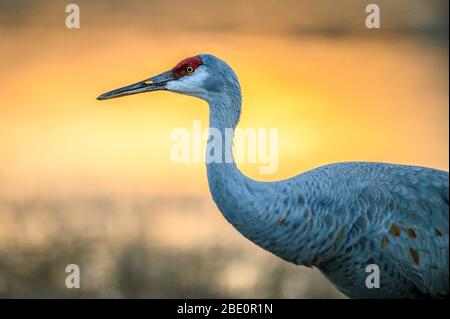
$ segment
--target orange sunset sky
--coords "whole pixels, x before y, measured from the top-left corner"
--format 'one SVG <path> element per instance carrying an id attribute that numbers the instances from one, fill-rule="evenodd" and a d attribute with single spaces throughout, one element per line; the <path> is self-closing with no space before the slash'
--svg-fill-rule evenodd
<path id="1" fill-rule="evenodd" d="M 220 18 L 221 5 L 205 5 L 204 15 L 188 8 L 180 9 L 157 2 L 148 8 L 138 1 L 114 11 L 104 2 L 93 4 L 81 1 L 81 29 L 71 30 L 64 27 L 65 13 L 62 3 L 48 1 L 44 8 L 31 4 L 18 8 L 10 4 L 17 17 L 0 25 L 2 48 L 0 52 L 0 188 L 32 192 L 82 189 L 172 193 L 207 192 L 204 164 L 174 164 L 168 158 L 173 143 L 168 137 L 175 127 L 192 128 L 192 120 L 201 120 L 204 127 L 209 123 L 206 103 L 193 98 L 160 92 L 101 102 L 94 99 L 101 93 L 148 77 L 170 68 L 183 58 L 199 53 L 212 53 L 228 61 L 240 78 L 244 100 L 240 127 L 274 127 L 279 129 L 279 169 L 275 174 L 263 175 L 258 173 L 259 164 L 241 164 L 241 169 L 253 178 L 264 180 L 282 179 L 327 163 L 342 161 L 378 161 L 429 166 L 448 170 L 448 51 L 436 40 L 399 34 L 401 28 L 428 25 L 436 19 L 430 12 L 410 14 L 413 23 L 396 13 L 396 7 L 386 3 L 383 28 L 379 30 L 364 29 L 365 15 L 361 1 L 346 5 L 331 20 L 294 17 L 269 0 L 263 10 L 277 8 L 278 12 L 262 22 L 249 13 L 254 9 L 237 1 L 231 1 L 228 16 L 234 19 L 228 28 Z M 331 12 L 329 6 L 320 7 L 289 1 L 285 6 L 323 16 Z M 184 28 L 170 19 L 181 14 L 189 18 L 194 26 Z M 345 29 L 344 35 L 334 35 L 332 27 Z M 423 1 L 415 1 L 415 12 L 425 6 Z M 291 32 L 293 22 L 303 33 Z M 204 19 L 205 12 L 210 12 L 211 19 Z M 234 12 L 243 12 L 245 19 Z"/>

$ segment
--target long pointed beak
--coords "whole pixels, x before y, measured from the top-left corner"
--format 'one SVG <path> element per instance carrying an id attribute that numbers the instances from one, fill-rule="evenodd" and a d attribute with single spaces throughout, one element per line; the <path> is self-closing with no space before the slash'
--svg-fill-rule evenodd
<path id="1" fill-rule="evenodd" d="M 145 92 L 161 90 L 167 90 L 166 86 L 168 82 L 174 80 L 175 78 L 172 71 L 167 71 L 158 75 L 142 81 L 120 88 L 107 92 L 97 97 L 97 100 L 103 100 L 115 98 L 123 96 L 131 95 Z"/>

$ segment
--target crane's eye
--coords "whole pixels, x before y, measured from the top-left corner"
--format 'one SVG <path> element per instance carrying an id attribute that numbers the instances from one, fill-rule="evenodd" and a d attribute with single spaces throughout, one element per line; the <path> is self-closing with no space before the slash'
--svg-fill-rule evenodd
<path id="1" fill-rule="evenodd" d="M 186 72 L 189 74 L 191 74 L 194 70 L 195 69 L 191 66 L 187 66 L 186 68 Z"/>

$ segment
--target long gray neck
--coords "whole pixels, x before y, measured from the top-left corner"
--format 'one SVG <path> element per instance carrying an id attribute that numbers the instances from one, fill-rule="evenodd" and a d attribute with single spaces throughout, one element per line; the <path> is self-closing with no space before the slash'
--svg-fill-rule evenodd
<path id="1" fill-rule="evenodd" d="M 317 249 L 310 249 L 309 245 L 315 242 L 317 236 L 306 229 L 312 228 L 307 226 L 315 216 L 305 209 L 304 189 L 301 180 L 297 177 L 296 189 L 299 193 L 290 193 L 286 190 L 293 186 L 286 183 L 290 181 L 282 181 L 274 183 L 267 183 L 255 181 L 243 175 L 238 169 L 232 157 L 233 138 L 229 136 L 230 129 L 234 130 L 238 122 L 241 103 L 240 95 L 231 95 L 226 93 L 222 96 L 208 100 L 210 107 L 210 140 L 207 145 L 215 145 L 215 149 L 207 148 L 207 157 L 211 156 L 208 152 L 214 151 L 214 161 L 207 164 L 207 172 L 210 191 L 215 202 L 226 219 L 246 237 L 257 244 L 285 259 L 295 263 L 309 265 L 313 264 Z M 283 224 L 294 223 L 298 223 L 299 234 L 292 237 L 286 235 Z M 291 245 L 291 240 L 295 240 L 302 246 Z M 219 156 L 215 151 L 220 151 Z M 215 138 L 217 143 L 213 144 Z M 297 217 L 292 216 L 295 213 Z"/>
<path id="2" fill-rule="evenodd" d="M 239 120 L 241 105 L 241 98 L 240 94 L 224 94 L 208 100 L 210 108 L 210 134 L 206 152 L 207 166 L 207 173 L 209 185 L 212 196 L 218 207 L 227 220 L 234 225 L 243 223 L 243 221 L 251 218 L 252 211 L 251 207 L 255 200 L 256 188 L 258 188 L 260 183 L 250 179 L 241 173 L 238 169 L 233 158 L 233 138 L 234 130 Z M 208 158 L 212 161 L 208 163 Z"/>

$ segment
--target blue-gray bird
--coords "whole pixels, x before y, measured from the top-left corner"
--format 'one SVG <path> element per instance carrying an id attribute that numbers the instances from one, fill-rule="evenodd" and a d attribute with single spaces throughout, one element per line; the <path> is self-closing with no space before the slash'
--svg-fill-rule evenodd
<path id="1" fill-rule="evenodd" d="M 226 129 L 234 129 L 238 123 L 241 111 L 241 91 L 238 78 L 227 63 L 212 55 L 202 54 L 183 60 L 170 70 L 140 82 L 108 92 L 97 98 L 101 100 L 150 91 L 165 90 L 197 97 L 209 103 L 210 117 L 210 127 L 220 130 L 223 148 L 219 159 L 207 164 L 207 175 L 212 198 L 226 219 L 244 236 L 264 249 L 289 262 L 310 267 L 317 267 L 341 292 L 352 298 L 437 298 L 447 296 L 449 291 L 449 185 L 448 172 L 422 167 L 370 162 L 348 162 L 326 165 L 285 180 L 274 182 L 263 182 L 252 180 L 241 173 L 233 161 L 227 160 L 232 152 L 232 139 L 226 138 Z"/>

